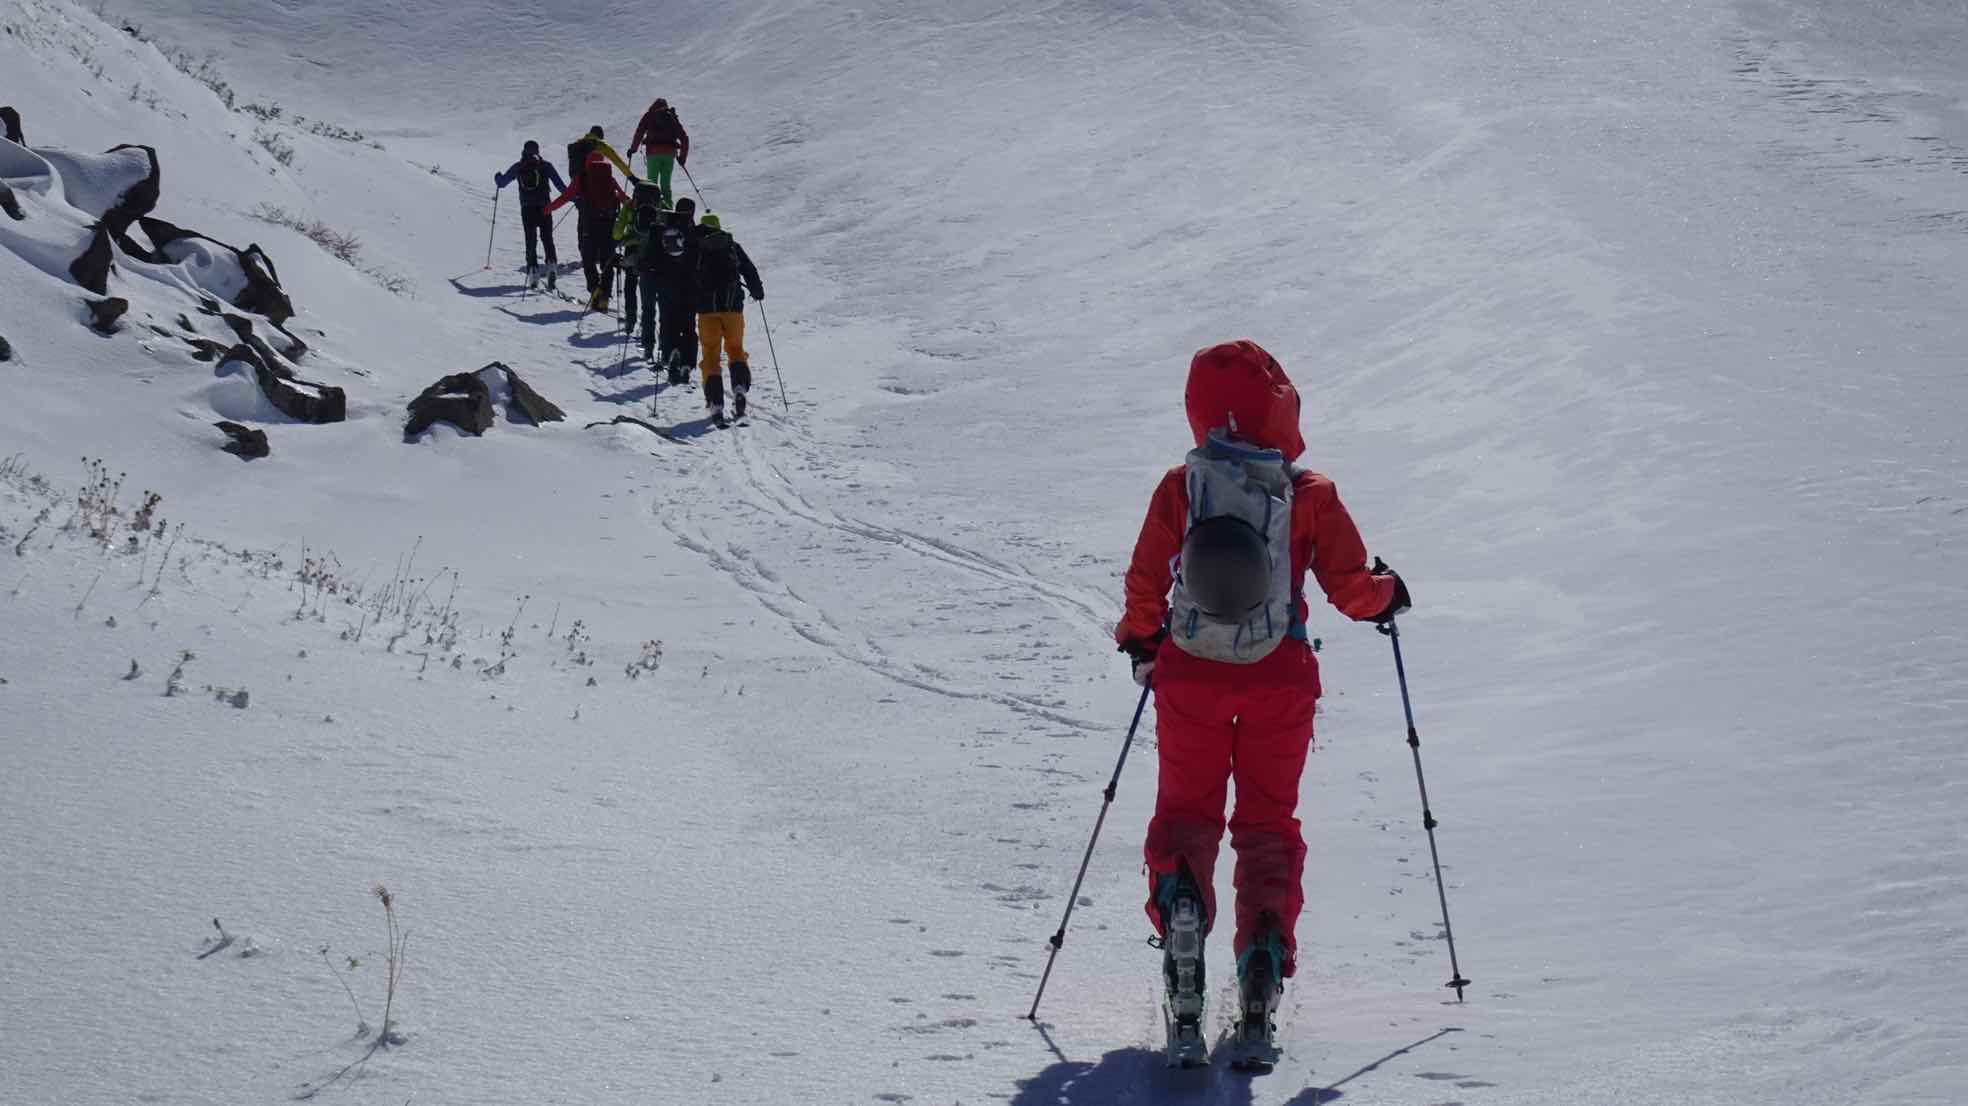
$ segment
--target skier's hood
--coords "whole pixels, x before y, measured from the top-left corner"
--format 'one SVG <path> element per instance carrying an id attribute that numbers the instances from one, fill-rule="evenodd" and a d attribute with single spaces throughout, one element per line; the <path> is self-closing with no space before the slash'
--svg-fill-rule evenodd
<path id="1" fill-rule="evenodd" d="M 1306 447 L 1299 430 L 1300 395 L 1277 361 L 1254 342 L 1246 339 L 1211 346 L 1196 353 L 1192 359 L 1185 394 L 1186 413 L 1198 448 L 1205 444 L 1212 429 L 1222 429 L 1239 440 L 1281 452 L 1288 461 L 1297 459 Z"/>

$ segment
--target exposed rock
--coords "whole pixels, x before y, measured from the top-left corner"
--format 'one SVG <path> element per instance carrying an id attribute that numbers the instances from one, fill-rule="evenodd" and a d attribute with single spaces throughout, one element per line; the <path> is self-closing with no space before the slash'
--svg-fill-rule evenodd
<path id="1" fill-rule="evenodd" d="M 239 362 L 250 366 L 262 391 L 277 409 L 292 417 L 308 423 L 321 424 L 343 421 L 346 417 L 346 398 L 342 388 L 304 380 L 276 358 L 269 360 L 250 344 L 242 343 L 228 350 L 221 360 L 221 369 L 226 363 Z"/>
<path id="2" fill-rule="evenodd" d="M 153 217 L 142 217 L 136 223 L 152 246 L 148 249 L 125 233 L 118 235 L 118 244 L 130 255 L 156 264 L 169 264 L 174 262 L 166 247 L 188 238 L 208 242 L 231 254 L 239 266 L 245 287 L 232 299 L 232 306 L 264 316 L 278 327 L 293 317 L 295 312 L 291 300 L 281 287 L 275 264 L 256 243 L 242 250 L 214 238 Z M 223 306 L 219 300 L 209 297 L 201 302 L 200 310 L 207 314 L 222 314 Z"/>
<path id="3" fill-rule="evenodd" d="M 79 285 L 100 295 L 107 294 L 107 278 L 113 262 L 112 239 L 103 225 L 99 222 L 95 227 L 90 246 L 69 266 L 69 272 Z"/>
<path id="4" fill-rule="evenodd" d="M 4 337 L 0 335 L 0 362 L 5 362 L 12 359 L 12 347 Z"/>
<path id="5" fill-rule="evenodd" d="M 540 424 L 564 420 L 565 412 L 542 396 L 507 365 L 495 361 L 477 371 L 446 376 L 422 392 L 409 404 L 405 435 L 411 439 L 439 420 L 451 423 L 470 435 L 481 435 L 495 422 L 495 401 L 504 403 L 508 421 Z"/>
<path id="6" fill-rule="evenodd" d="M 122 237 L 132 224 L 153 211 L 161 196 L 161 172 L 155 149 L 149 146 L 125 144 L 111 148 L 109 154 L 125 150 L 140 150 L 146 155 L 149 165 L 148 175 L 128 188 L 113 207 L 101 217 L 113 237 Z"/>
<path id="7" fill-rule="evenodd" d="M 185 341 L 192 347 L 194 359 L 209 363 L 223 359 L 232 347 L 202 336 L 194 334 L 185 337 Z"/>
<path id="8" fill-rule="evenodd" d="M 101 300 L 88 301 L 87 306 L 93 319 L 92 327 L 100 333 L 109 334 L 116 332 L 118 322 L 129 309 L 129 301 L 120 297 L 111 297 Z"/>
<path id="9" fill-rule="evenodd" d="M 245 251 L 239 251 L 239 257 L 248 279 L 248 289 L 234 300 L 236 306 L 263 315 L 277 326 L 292 318 L 295 313 L 291 300 L 284 291 L 278 277 L 277 270 L 272 261 L 257 244 L 250 244 Z"/>
<path id="10" fill-rule="evenodd" d="M 18 201 L 11 187 L 5 181 L 0 181 L 0 212 L 4 212 L 8 217 L 16 221 L 21 221 L 25 220 L 25 214 Z"/>
<path id="11" fill-rule="evenodd" d="M 508 413 L 510 419 L 512 407 L 517 407 L 532 424 L 562 421 L 565 417 L 564 411 L 548 401 L 529 385 L 512 369 L 502 363 L 494 362 L 480 371 L 499 369 L 504 375 L 508 386 L 510 399 Z"/>
<path id="12" fill-rule="evenodd" d="M 276 329 L 289 343 L 286 347 L 280 350 L 281 355 L 290 361 L 298 362 L 310 352 L 310 348 L 305 341 L 278 324 L 274 324 Z"/>
<path id="13" fill-rule="evenodd" d="M 4 136 L 8 140 L 24 146 L 26 145 L 23 133 L 21 117 L 16 109 L 10 106 L 0 106 L 0 125 L 4 125 Z"/>
<path id="14" fill-rule="evenodd" d="M 222 320 L 232 329 L 240 341 L 252 347 L 268 365 L 279 365 L 283 358 L 282 354 L 276 351 L 267 343 L 257 336 L 252 320 L 234 313 L 225 313 Z"/>
<path id="15" fill-rule="evenodd" d="M 449 422 L 471 435 L 480 435 L 494 424 L 494 412 L 488 387 L 478 373 L 460 373 L 444 377 L 423 391 L 408 405 L 409 417 L 405 427 L 405 438 L 413 438 L 438 421 Z"/>
<path id="16" fill-rule="evenodd" d="M 228 443 L 222 447 L 225 451 L 245 459 L 261 458 L 270 455 L 270 446 L 264 430 L 244 426 L 234 422 L 221 420 L 214 424 L 228 436 Z"/>

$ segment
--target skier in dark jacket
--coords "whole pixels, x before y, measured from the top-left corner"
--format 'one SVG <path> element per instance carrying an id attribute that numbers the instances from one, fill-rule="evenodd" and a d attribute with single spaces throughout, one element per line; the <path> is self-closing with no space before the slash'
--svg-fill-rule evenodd
<path id="1" fill-rule="evenodd" d="M 638 263 L 642 295 L 641 343 L 647 360 L 657 349 L 671 385 L 685 384 L 688 369 L 697 356 L 695 262 L 695 240 L 698 230 L 694 223 L 695 203 L 688 197 L 681 197 L 663 219 L 656 233 L 645 235 Z"/>
<path id="2" fill-rule="evenodd" d="M 499 189 L 516 182 L 519 188 L 520 210 L 525 243 L 528 285 L 533 287 L 538 275 L 538 245 L 544 244 L 547 287 L 554 288 L 556 267 L 558 262 L 552 222 L 544 213 L 554 191 L 564 189 L 565 185 L 555 167 L 540 155 L 539 143 L 530 139 L 524 145 L 520 159 L 502 173 L 495 173 L 495 186 Z"/>
<path id="3" fill-rule="evenodd" d="M 592 306 L 606 312 L 613 275 L 612 262 L 614 251 L 613 229 L 619 207 L 630 198 L 616 181 L 608 157 L 597 148 L 592 150 L 575 181 L 542 210 L 549 215 L 570 200 L 576 201 L 579 212 L 579 240 L 582 263 Z"/>
<path id="4" fill-rule="evenodd" d="M 699 338 L 701 347 L 700 367 L 707 407 L 718 426 L 725 426 L 720 358 L 721 351 L 729 357 L 736 418 L 744 418 L 751 376 L 747 355 L 743 347 L 745 291 L 755 300 L 763 301 L 763 283 L 751 259 L 728 231 L 724 230 L 717 214 L 705 214 L 694 243 Z"/>

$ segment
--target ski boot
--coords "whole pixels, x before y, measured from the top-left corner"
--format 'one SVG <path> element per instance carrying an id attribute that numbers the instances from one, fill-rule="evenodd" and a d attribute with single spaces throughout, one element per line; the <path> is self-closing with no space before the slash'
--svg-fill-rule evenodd
<path id="1" fill-rule="evenodd" d="M 1203 944 L 1207 926 L 1202 894 L 1186 871 L 1161 877 L 1156 901 L 1163 921 L 1164 980 L 1165 984 L 1164 1015 L 1166 1034 L 1165 1064 L 1170 1068 L 1200 1068 L 1209 1065 L 1208 1049 L 1204 1036 L 1205 969 Z"/>
<path id="2" fill-rule="evenodd" d="M 553 292 L 557 291 L 557 266 L 550 263 L 547 267 L 546 272 L 545 286 L 548 292 Z"/>
<path id="3" fill-rule="evenodd" d="M 747 414 L 747 396 L 751 383 L 751 371 L 747 362 L 741 361 L 733 361 L 730 367 L 734 400 L 734 419 L 742 421 Z"/>
<path id="4" fill-rule="evenodd" d="M 718 376 L 708 376 L 703 383 L 707 409 L 714 424 L 720 429 L 728 428 L 729 424 L 724 411 L 722 377 Z"/>
<path id="5" fill-rule="evenodd" d="M 1281 1055 L 1277 1040 L 1277 1015 L 1283 991 L 1284 947 L 1275 930 L 1267 926 L 1260 929 L 1239 960 L 1239 1012 L 1231 1034 L 1232 1066 L 1240 1070 L 1255 1072 L 1270 1071 Z"/>
<path id="6" fill-rule="evenodd" d="M 668 383 L 674 386 L 679 386 L 685 384 L 687 379 L 687 373 L 682 350 L 673 348 L 667 356 L 667 375 Z"/>

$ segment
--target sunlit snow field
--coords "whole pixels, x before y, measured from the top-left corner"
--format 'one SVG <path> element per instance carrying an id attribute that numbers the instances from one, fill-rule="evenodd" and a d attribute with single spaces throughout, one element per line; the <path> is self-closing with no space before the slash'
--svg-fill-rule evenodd
<path id="1" fill-rule="evenodd" d="M 142 327 L 104 338 L 82 326 L 81 290 L 0 249 L 0 646 L 0 1105 L 340 1101 L 355 1103 L 944 1103 L 1779 1104 L 1968 1102 L 1968 846 L 1963 846 L 1968 350 L 1968 10 L 1953 2 L 1230 3 L 1196 0 L 565 4 L 156 0 L 136 5 L 0 0 L 0 101 L 20 108 L 30 148 L 157 147 L 166 219 L 271 253 L 351 419 L 325 428 L 268 421 L 273 456 L 247 464 L 218 450 L 213 369 Z M 1110 640 L 1122 569 L 1156 478 L 1187 446 L 1180 387 L 1193 349 L 1236 336 L 1263 342 L 1304 392 L 1305 462 L 1333 478 L 1368 540 L 1414 587 L 1403 634 L 1469 1001 L 1456 1005 L 1386 639 L 1316 610 L 1327 694 L 1303 791 L 1309 903 L 1276 1072 L 1176 1084 L 1165 1075 L 1138 848 L 1156 786 L 1151 742 L 1130 759 L 1036 1027 L 1023 1020 L 1136 696 Z M 691 174 L 763 271 L 773 342 L 750 316 L 759 413 L 745 429 L 670 441 L 609 419 L 688 420 L 697 394 L 665 391 L 604 322 L 523 290 L 514 193 L 492 218 L 491 178 L 533 137 L 552 154 L 595 122 L 622 145 L 653 96 L 675 101 L 693 137 Z M 438 377 L 499 360 L 569 411 L 566 423 L 402 438 L 402 404 Z M 127 553 L 65 527 L 87 455 L 184 531 Z M 406 1043 L 369 1056 L 356 1022 L 382 1020 L 383 883 L 411 937 L 392 1014 Z M 360 236 L 364 266 L 407 279 L 406 296 L 251 213 L 269 203 Z M 185 49 L 276 121 L 232 110 L 159 51 Z M 459 666 L 429 660 L 436 610 L 457 616 Z M 301 582 L 311 559 L 379 610 Z M 362 132 L 361 143 L 311 133 L 294 115 Z"/>

